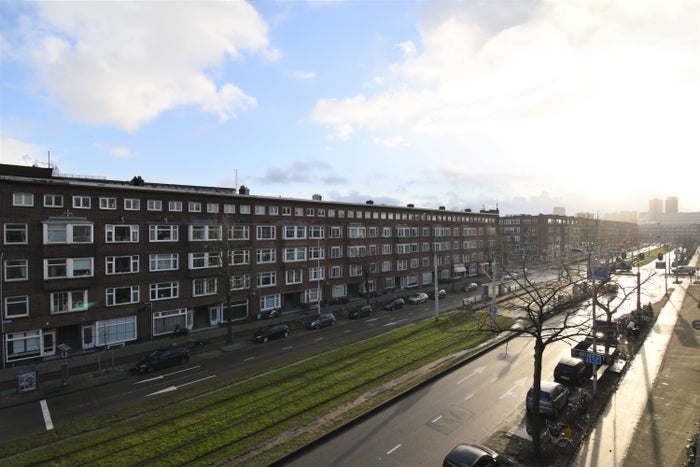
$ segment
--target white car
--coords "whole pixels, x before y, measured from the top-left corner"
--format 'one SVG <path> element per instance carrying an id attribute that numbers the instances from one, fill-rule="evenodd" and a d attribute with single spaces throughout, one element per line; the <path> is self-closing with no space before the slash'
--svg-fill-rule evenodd
<path id="1" fill-rule="evenodd" d="M 415 293 L 407 298 L 408 303 L 413 304 L 417 304 L 426 302 L 428 299 L 428 295 L 425 293 Z"/>

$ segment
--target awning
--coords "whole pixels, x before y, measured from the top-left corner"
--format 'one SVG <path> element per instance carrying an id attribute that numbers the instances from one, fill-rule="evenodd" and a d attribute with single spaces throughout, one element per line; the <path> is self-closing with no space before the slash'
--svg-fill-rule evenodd
<path id="1" fill-rule="evenodd" d="M 457 273 L 462 273 L 466 272 L 466 267 L 463 265 L 465 264 L 455 264 L 454 267 L 454 272 Z"/>

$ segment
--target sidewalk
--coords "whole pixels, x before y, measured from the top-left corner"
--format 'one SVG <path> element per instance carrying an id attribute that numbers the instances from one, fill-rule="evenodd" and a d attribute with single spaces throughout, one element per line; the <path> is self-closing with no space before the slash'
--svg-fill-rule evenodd
<path id="1" fill-rule="evenodd" d="M 698 370 L 700 333 L 691 326 L 692 320 L 700 320 L 698 302 L 700 295 L 700 285 L 691 285 L 689 277 L 685 277 L 680 284 L 674 284 L 675 291 L 660 313 L 656 322 L 591 432 L 571 465 L 576 467 L 601 466 L 685 465 L 685 441 L 697 430 L 700 419 L 700 374 Z"/>

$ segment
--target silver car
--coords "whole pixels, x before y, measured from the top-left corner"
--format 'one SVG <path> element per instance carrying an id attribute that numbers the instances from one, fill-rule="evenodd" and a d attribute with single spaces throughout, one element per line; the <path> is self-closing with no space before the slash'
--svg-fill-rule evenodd
<path id="1" fill-rule="evenodd" d="M 429 296 L 425 293 L 420 292 L 412 295 L 407 298 L 408 303 L 413 304 L 417 304 L 427 302 Z"/>

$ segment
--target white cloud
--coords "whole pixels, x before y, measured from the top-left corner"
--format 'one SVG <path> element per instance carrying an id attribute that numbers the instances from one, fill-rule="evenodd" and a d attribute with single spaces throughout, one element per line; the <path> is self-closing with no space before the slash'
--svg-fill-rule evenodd
<path id="1" fill-rule="evenodd" d="M 125 146 L 106 146 L 98 145 L 98 148 L 106 150 L 111 156 L 122 159 L 130 159 L 137 156 L 133 154 L 129 148 Z"/>
<path id="2" fill-rule="evenodd" d="M 266 23 L 249 3 L 234 1 L 196 2 L 125 2 L 37 2 L 39 18 L 29 29 L 24 46 L 40 79 L 53 98 L 63 104 L 74 119 L 94 125 L 114 125 L 127 130 L 135 130 L 165 111 L 184 105 L 199 105 L 203 111 L 214 113 L 224 120 L 236 117 L 238 113 L 256 105 L 256 100 L 233 83 L 218 83 L 208 74 L 228 58 L 241 61 L 246 53 L 256 54 L 268 60 L 276 60 L 280 53 L 269 45 Z"/>
<path id="3" fill-rule="evenodd" d="M 301 70 L 297 70 L 286 75 L 290 77 L 290 78 L 301 81 L 311 81 L 315 79 L 316 77 L 316 73 L 314 72 L 305 71 Z"/>
<path id="4" fill-rule="evenodd" d="M 15 165 L 32 165 L 37 161 L 41 160 L 48 155 L 47 151 L 44 147 L 34 144 L 0 135 L 0 163 Z"/>
<path id="5" fill-rule="evenodd" d="M 362 95 L 320 99 L 313 110 L 313 120 L 327 127 L 332 138 L 346 141 L 367 131 L 379 141 L 383 134 L 402 134 L 439 154 L 439 160 L 419 153 L 406 165 L 466 165 L 473 171 L 476 164 L 494 166 L 493 183 L 502 183 L 496 171 L 504 167 L 523 176 L 508 182 L 505 194 L 538 197 L 545 182 L 552 198 L 575 199 L 585 193 L 601 203 L 630 188 L 614 181 L 620 176 L 635 179 L 648 176 L 651 162 L 672 153 L 681 160 L 697 156 L 697 139 L 691 125 L 700 118 L 700 60 L 698 19 L 700 4 L 688 1 L 634 1 L 602 2 L 578 0 L 552 0 L 509 14 L 512 2 L 494 2 L 478 6 L 471 2 L 438 2 L 439 9 L 427 2 L 418 40 L 407 40 L 395 46 L 404 51 L 403 59 L 387 70 L 388 77 L 374 94 L 366 86 Z M 592 189 L 605 179 L 605 189 Z"/>

